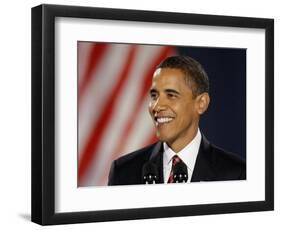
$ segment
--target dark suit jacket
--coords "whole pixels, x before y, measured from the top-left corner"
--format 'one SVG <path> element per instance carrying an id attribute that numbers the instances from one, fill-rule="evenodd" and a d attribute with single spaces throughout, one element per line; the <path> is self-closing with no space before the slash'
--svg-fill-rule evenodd
<path id="1" fill-rule="evenodd" d="M 240 158 L 236 155 L 225 151 L 213 145 L 202 135 L 202 139 L 196 161 L 192 177 L 190 182 L 209 181 L 241 180 L 246 179 L 246 166 L 245 161 Z M 121 157 L 112 163 L 108 181 L 108 185 L 122 185 L 143 184 L 142 171 L 143 166 L 146 162 L 150 161 L 156 165 L 158 170 L 159 180 L 157 183 L 164 183 L 163 174 L 163 142 L 159 142 Z"/>

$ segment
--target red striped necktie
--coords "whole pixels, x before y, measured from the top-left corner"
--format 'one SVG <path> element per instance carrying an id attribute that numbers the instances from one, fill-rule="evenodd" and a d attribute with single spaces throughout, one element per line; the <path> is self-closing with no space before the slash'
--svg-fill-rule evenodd
<path id="1" fill-rule="evenodd" d="M 173 160 L 172 162 L 172 166 L 168 181 L 168 183 L 175 183 L 174 176 L 174 169 L 177 164 L 183 161 L 176 155 L 174 155 L 172 159 Z"/>

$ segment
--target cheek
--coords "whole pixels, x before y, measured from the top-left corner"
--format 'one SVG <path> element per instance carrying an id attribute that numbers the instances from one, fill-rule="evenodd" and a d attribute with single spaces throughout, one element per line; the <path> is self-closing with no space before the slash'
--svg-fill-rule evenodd
<path id="1" fill-rule="evenodd" d="M 186 122 L 191 120 L 192 119 L 193 119 L 195 113 L 195 109 L 192 104 L 185 104 L 180 107 L 178 111 L 178 115 L 180 116 L 182 122 Z"/>

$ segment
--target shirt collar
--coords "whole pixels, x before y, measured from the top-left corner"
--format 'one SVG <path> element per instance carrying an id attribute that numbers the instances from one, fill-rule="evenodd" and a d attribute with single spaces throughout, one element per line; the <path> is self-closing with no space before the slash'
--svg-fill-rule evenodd
<path id="1" fill-rule="evenodd" d="M 165 161 L 168 165 L 171 162 L 172 158 L 174 155 L 178 155 L 187 166 L 189 170 L 189 171 L 193 172 L 193 171 L 198 153 L 202 137 L 200 130 L 198 128 L 198 131 L 196 135 L 192 141 L 180 151 L 181 152 L 175 153 L 164 141 L 163 145 L 164 151 L 164 163 Z"/>

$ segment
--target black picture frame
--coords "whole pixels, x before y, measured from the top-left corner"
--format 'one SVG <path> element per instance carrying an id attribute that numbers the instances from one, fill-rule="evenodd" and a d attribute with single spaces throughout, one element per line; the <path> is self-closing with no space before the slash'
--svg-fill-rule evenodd
<path id="1" fill-rule="evenodd" d="M 41 5 L 32 8 L 32 200 L 31 211 L 32 221 L 42 225 L 65 224 L 91 222 L 154 218 L 201 215 L 210 214 L 230 213 L 273 210 L 274 206 L 274 19 L 238 17 L 162 12 L 102 8 L 50 5 Z M 55 213 L 55 60 L 55 17 L 63 17 L 129 21 L 162 23 L 183 24 L 216 26 L 220 27 L 257 28 L 265 30 L 265 121 L 265 200 L 233 203 L 187 205 L 181 206 L 111 210 L 101 211 L 88 211 L 60 213 Z"/>

